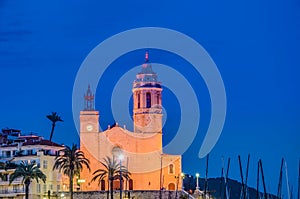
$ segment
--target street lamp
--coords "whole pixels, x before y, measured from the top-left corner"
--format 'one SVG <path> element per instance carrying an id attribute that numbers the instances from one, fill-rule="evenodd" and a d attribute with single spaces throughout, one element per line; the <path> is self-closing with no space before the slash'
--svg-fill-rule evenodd
<path id="1" fill-rule="evenodd" d="M 198 191 L 200 191 L 199 188 L 199 180 L 200 174 L 198 173 L 196 173 L 196 191 L 200 192 Z"/>
<path id="2" fill-rule="evenodd" d="M 185 174 L 183 173 L 181 173 L 181 177 L 182 187 L 182 191 L 184 191 L 184 185 L 183 180 L 185 176 Z"/>
<path id="3" fill-rule="evenodd" d="M 122 154 L 119 155 L 120 165 L 120 199 L 122 199 L 122 160 L 124 159 L 124 155 Z"/>

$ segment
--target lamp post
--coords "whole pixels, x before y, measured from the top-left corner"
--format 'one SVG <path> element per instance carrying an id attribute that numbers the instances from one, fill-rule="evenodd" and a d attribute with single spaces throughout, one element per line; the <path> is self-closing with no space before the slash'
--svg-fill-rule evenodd
<path id="1" fill-rule="evenodd" d="M 196 173 L 196 191 L 199 192 L 199 180 L 200 174 L 198 173 Z"/>
<path id="2" fill-rule="evenodd" d="M 182 191 L 184 191 L 184 184 L 183 180 L 185 176 L 185 174 L 183 173 L 181 173 L 181 179 L 182 187 Z"/>
<path id="3" fill-rule="evenodd" d="M 122 160 L 124 159 L 124 155 L 120 154 L 119 156 L 120 164 L 120 199 L 122 199 Z"/>

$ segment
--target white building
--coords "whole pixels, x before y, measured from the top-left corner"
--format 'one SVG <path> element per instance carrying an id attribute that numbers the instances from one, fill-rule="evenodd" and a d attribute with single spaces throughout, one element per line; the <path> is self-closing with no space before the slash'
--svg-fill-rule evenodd
<path id="1" fill-rule="evenodd" d="M 59 191 L 63 191 L 68 189 L 68 179 L 64 179 L 67 177 L 61 175 L 57 170 L 53 171 L 53 167 L 55 160 L 55 158 L 58 153 L 58 151 L 64 148 L 64 146 L 45 140 L 41 137 L 32 135 L 28 136 L 21 136 L 20 133 L 13 133 L 11 128 L 10 129 L 2 130 L 0 146 L 0 162 L 5 163 L 13 163 L 18 164 L 22 161 L 35 161 L 40 168 L 43 173 L 47 176 L 47 180 L 44 184 L 41 180 L 38 184 L 35 180 L 32 180 L 29 189 L 29 198 L 36 199 L 44 198 L 48 196 L 48 191 L 53 198 L 59 195 Z M 1 168 L 0 172 L 4 177 L 4 179 L 0 179 L 0 198 L 8 199 L 13 198 L 18 199 L 25 198 L 25 188 L 22 182 L 22 179 L 18 179 L 14 181 L 9 186 L 9 178 L 11 173 L 13 173 L 14 169 L 5 169 Z"/>

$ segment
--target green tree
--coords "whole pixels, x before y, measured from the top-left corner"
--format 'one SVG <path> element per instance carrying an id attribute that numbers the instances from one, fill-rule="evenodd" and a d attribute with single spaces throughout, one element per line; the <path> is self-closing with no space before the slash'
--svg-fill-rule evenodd
<path id="1" fill-rule="evenodd" d="M 59 115 L 55 112 L 52 112 L 51 115 L 47 115 L 46 117 L 52 122 L 52 126 L 49 140 L 52 141 L 52 139 L 54 131 L 56 124 L 56 122 L 63 122 L 63 121 Z"/>
<path id="2" fill-rule="evenodd" d="M 25 198 L 28 199 L 29 191 L 29 186 L 31 182 L 31 179 L 35 179 L 38 183 L 40 178 L 45 184 L 46 179 L 46 175 L 39 169 L 35 161 L 22 161 L 16 168 L 14 172 L 10 175 L 10 179 L 9 181 L 10 185 L 16 178 L 22 178 L 22 183 L 24 183 L 25 187 Z"/>
<path id="3" fill-rule="evenodd" d="M 70 198 L 73 199 L 73 180 L 75 176 L 80 174 L 80 171 L 82 171 L 84 165 L 90 172 L 90 167 L 89 165 L 90 161 L 86 158 L 85 157 L 84 153 L 78 149 L 76 144 L 73 144 L 71 148 L 67 146 L 63 149 L 60 152 L 61 155 L 59 155 L 55 158 L 55 162 L 53 168 L 53 170 L 58 169 L 60 173 L 61 172 L 69 177 L 69 184 Z"/>
<path id="4" fill-rule="evenodd" d="M 107 178 L 108 182 L 109 186 L 110 185 L 109 189 L 110 191 L 111 199 L 113 199 L 113 182 L 114 180 L 119 178 L 120 180 L 120 171 L 122 174 L 122 178 L 129 179 L 131 174 L 130 173 L 126 167 L 122 165 L 121 167 L 120 162 L 120 161 L 114 159 L 107 156 L 104 160 L 100 162 L 103 167 L 103 169 L 99 169 L 94 172 L 93 175 L 92 181 L 98 181 L 98 184 L 100 184 L 101 180 Z"/>

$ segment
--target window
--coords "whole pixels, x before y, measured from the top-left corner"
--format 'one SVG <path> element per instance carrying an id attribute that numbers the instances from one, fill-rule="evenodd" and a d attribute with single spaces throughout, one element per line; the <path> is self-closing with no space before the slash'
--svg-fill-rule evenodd
<path id="1" fill-rule="evenodd" d="M 161 104 L 160 103 L 160 96 L 161 95 L 157 94 L 157 105 Z"/>
<path id="2" fill-rule="evenodd" d="M 47 169 L 47 162 L 48 164 L 47 160 L 43 160 L 43 169 Z"/>
<path id="3" fill-rule="evenodd" d="M 53 185 L 51 183 L 49 186 L 49 190 L 52 190 L 53 189 Z"/>
<path id="4" fill-rule="evenodd" d="M 140 108 L 140 93 L 138 93 L 137 96 L 138 103 L 137 104 L 137 108 Z"/>
<path id="5" fill-rule="evenodd" d="M 46 193 L 47 189 L 47 185 L 45 184 L 43 184 L 43 193 Z"/>
<path id="6" fill-rule="evenodd" d="M 129 190 L 133 190 L 133 180 L 131 179 L 129 179 Z"/>
<path id="7" fill-rule="evenodd" d="M 37 193 L 40 193 L 41 191 L 41 184 L 37 184 Z"/>
<path id="8" fill-rule="evenodd" d="M 2 151 L 2 154 L 3 158 L 10 158 L 11 156 L 11 151 Z"/>
<path id="9" fill-rule="evenodd" d="M 171 164 L 169 166 L 169 174 L 174 174 L 174 166 L 175 165 Z"/>
<path id="10" fill-rule="evenodd" d="M 60 185 L 57 185 L 57 192 L 61 191 L 60 190 Z"/>
<path id="11" fill-rule="evenodd" d="M 2 178 L 2 181 L 8 181 L 8 174 L 4 174 Z"/>
<path id="12" fill-rule="evenodd" d="M 29 155 L 33 155 L 33 150 L 28 150 L 27 153 Z"/>
<path id="13" fill-rule="evenodd" d="M 16 193 L 18 192 L 18 185 L 13 185 L 13 192 Z"/>
<path id="14" fill-rule="evenodd" d="M 148 93 L 146 93 L 146 108 L 151 108 L 151 95 L 148 91 Z"/>

